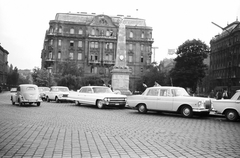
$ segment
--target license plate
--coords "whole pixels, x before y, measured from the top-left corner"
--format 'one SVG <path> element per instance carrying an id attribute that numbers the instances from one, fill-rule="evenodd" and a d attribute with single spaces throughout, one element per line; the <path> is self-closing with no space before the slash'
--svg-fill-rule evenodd
<path id="1" fill-rule="evenodd" d="M 119 103 L 115 103 L 115 105 L 119 105 Z"/>

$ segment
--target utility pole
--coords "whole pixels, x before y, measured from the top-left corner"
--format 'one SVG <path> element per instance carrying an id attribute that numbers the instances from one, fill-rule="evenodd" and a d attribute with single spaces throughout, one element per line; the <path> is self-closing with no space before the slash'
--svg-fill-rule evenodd
<path id="1" fill-rule="evenodd" d="M 153 62 L 155 62 L 155 50 L 159 48 L 157 47 L 152 47 L 153 51 L 154 49 L 153 54 Z"/>

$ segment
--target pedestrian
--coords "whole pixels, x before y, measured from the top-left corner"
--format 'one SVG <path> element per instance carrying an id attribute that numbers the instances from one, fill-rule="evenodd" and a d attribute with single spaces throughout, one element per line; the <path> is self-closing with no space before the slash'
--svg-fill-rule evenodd
<path id="1" fill-rule="evenodd" d="M 213 89 L 212 91 L 211 89 L 210 95 L 209 93 L 209 98 L 215 98 L 215 95 L 213 94 L 215 94 Z"/>
<path id="2" fill-rule="evenodd" d="M 229 95 L 227 90 L 225 89 L 222 95 L 222 98 L 225 99 L 229 99 Z"/>
<path id="3" fill-rule="evenodd" d="M 218 90 L 216 94 L 216 99 L 222 99 L 222 90 Z"/>

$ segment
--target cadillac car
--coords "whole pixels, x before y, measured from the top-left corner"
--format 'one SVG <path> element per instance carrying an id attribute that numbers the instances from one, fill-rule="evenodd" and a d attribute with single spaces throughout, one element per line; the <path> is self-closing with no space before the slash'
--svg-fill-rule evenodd
<path id="1" fill-rule="evenodd" d="M 94 105 L 98 108 L 101 109 L 105 107 L 106 106 L 113 106 L 121 108 L 124 108 L 126 104 L 126 98 L 128 98 L 124 95 L 119 94 L 115 94 L 109 87 L 103 86 L 83 86 L 76 92 L 71 92 L 68 97 L 70 99 L 68 100 L 74 101 L 76 105 L 85 104 Z"/>
<path id="2" fill-rule="evenodd" d="M 157 86 L 159 87 L 150 87 L 145 90 L 142 94 L 129 96 L 127 98 L 127 103 L 130 108 L 137 109 L 139 113 L 145 113 L 148 111 L 160 111 L 171 112 L 180 113 L 182 116 L 187 117 L 191 117 L 194 115 L 192 114 L 197 114 L 206 116 L 210 114 L 211 108 L 211 101 L 209 98 L 197 97 L 190 96 L 184 88 L 180 87 L 179 87 Z"/>
<path id="3" fill-rule="evenodd" d="M 225 116 L 227 120 L 231 121 L 235 121 L 239 118 L 240 114 L 240 90 L 237 90 L 235 94 L 230 98 L 232 99 L 227 99 L 213 100 L 213 107 L 214 111 L 218 114 L 220 114 Z"/>

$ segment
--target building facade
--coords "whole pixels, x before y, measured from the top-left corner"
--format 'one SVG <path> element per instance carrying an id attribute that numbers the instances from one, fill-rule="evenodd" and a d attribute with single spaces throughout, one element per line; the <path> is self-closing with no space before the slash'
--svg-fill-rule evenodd
<path id="1" fill-rule="evenodd" d="M 117 43 L 117 37 L 119 25 L 119 21 L 123 19 L 126 25 L 126 42 L 127 64 L 132 72 L 130 76 L 130 90 L 134 90 L 138 79 L 145 70 L 146 66 L 151 63 L 152 49 L 153 40 L 152 35 L 152 28 L 147 26 L 145 20 L 128 16 L 126 17 L 121 15 L 115 16 L 89 14 L 81 12 L 82 13 L 57 13 L 55 19 L 49 22 L 49 28 L 46 32 L 43 49 L 41 54 L 42 62 L 42 68 L 48 68 L 54 74 L 59 72 L 58 67 L 59 64 L 67 60 L 75 61 L 83 76 L 98 75 L 106 85 L 111 82 L 111 70 L 115 63 Z"/>
<path id="2" fill-rule="evenodd" d="M 0 44 L 0 86 L 1 90 L 3 88 L 5 88 L 7 80 L 8 63 L 8 54 L 9 54 L 7 50 L 5 50 Z"/>
<path id="3" fill-rule="evenodd" d="M 240 89 L 240 23 L 237 19 L 236 21 L 228 25 L 224 28 L 222 33 L 214 37 L 210 42 L 211 47 L 210 60 L 210 83 L 211 89 L 219 90 L 226 89 L 231 92 L 234 93 L 236 89 Z"/>

